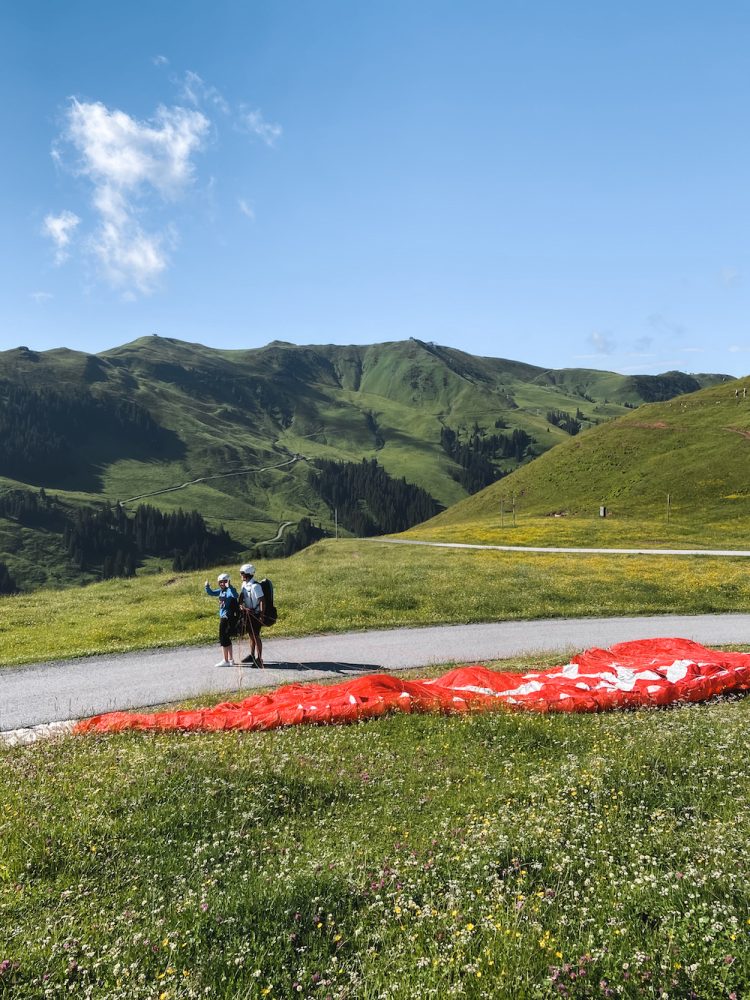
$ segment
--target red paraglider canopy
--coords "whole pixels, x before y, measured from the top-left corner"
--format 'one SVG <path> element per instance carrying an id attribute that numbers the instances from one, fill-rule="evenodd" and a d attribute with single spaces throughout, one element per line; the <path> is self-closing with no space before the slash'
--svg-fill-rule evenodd
<path id="1" fill-rule="evenodd" d="M 407 680 L 388 674 L 372 674 L 334 685 L 290 684 L 275 691 L 205 709 L 142 714 L 116 711 L 79 722 L 75 731 L 80 733 L 136 730 L 265 730 L 304 723 L 339 724 L 377 717 L 392 711 L 437 713 L 494 710 L 500 708 L 541 712 L 588 712 L 703 701 L 717 695 L 750 689 L 750 654 L 714 651 L 686 639 L 667 638 L 624 642 L 606 650 L 594 648 L 581 653 L 564 666 L 523 673 L 499 672 L 478 665 L 455 668 L 437 679 Z"/>

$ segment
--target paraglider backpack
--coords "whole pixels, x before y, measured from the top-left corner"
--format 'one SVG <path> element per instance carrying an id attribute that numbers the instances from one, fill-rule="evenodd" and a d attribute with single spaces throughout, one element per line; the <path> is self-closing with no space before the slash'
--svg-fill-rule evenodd
<path id="1" fill-rule="evenodd" d="M 272 582 L 267 578 L 258 581 L 263 591 L 265 610 L 261 620 L 262 626 L 270 626 L 276 623 L 277 619 L 277 610 L 274 603 L 274 591 Z"/>
<path id="2" fill-rule="evenodd" d="M 238 600 L 230 595 L 227 600 L 226 611 L 229 624 L 229 634 L 234 637 L 238 635 L 240 627 L 240 610 Z"/>

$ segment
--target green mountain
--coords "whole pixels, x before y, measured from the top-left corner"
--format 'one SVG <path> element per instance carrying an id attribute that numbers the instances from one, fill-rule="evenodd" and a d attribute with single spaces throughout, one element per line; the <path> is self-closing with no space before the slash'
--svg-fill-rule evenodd
<path id="1" fill-rule="evenodd" d="M 426 538 L 466 537 L 467 531 L 483 541 L 500 540 L 500 512 L 502 503 L 504 527 L 508 526 L 514 497 L 517 513 L 528 519 L 523 525 L 528 531 L 536 518 L 537 528 L 546 518 L 551 530 L 545 533 L 549 545 L 554 533 L 570 535 L 572 522 L 599 517 L 599 507 L 604 506 L 609 519 L 631 529 L 661 521 L 680 536 L 710 544 L 710 540 L 725 537 L 747 549 L 750 532 L 750 378 L 729 381 L 664 402 L 648 404 L 603 425 L 594 427 L 563 443 L 494 484 L 452 507 L 412 532 Z M 639 535 L 630 529 L 622 537 Z"/>
<path id="2" fill-rule="evenodd" d="M 336 508 L 341 530 L 397 530 L 384 519 L 384 507 L 409 508 L 412 523 L 429 515 L 429 503 L 446 507 L 600 421 L 608 421 L 649 399 L 662 399 L 727 380 L 727 376 L 678 373 L 632 377 L 585 369 L 548 370 L 504 359 L 475 357 L 456 350 L 414 340 L 366 346 L 297 346 L 276 341 L 260 349 L 228 351 L 152 336 L 94 356 L 64 349 L 38 353 L 22 348 L 0 353 L 0 559 L 17 579 L 34 579 L 43 565 L 47 579 L 82 580 L 99 577 L 106 567 L 95 551 L 86 556 L 79 541 L 92 533 L 103 538 L 119 530 L 114 516 L 75 525 L 70 521 L 77 507 L 100 503 L 131 512 L 144 502 L 165 512 L 198 511 L 211 533 L 224 526 L 237 552 L 276 537 L 282 524 L 306 518 L 332 531 Z M 378 463 L 336 479 L 333 467 L 316 468 L 316 460 L 363 462 Z M 45 489 L 42 507 L 19 506 L 18 489 Z M 141 538 L 157 536 L 151 513 L 140 530 Z M 169 537 L 181 538 L 187 523 L 169 523 Z M 202 538 L 199 524 L 195 540 L 215 554 L 215 539 Z M 111 559 L 133 565 L 133 552 L 124 550 Z M 405 491 L 401 478 L 430 495 Z M 169 553 L 148 550 L 161 560 Z"/>

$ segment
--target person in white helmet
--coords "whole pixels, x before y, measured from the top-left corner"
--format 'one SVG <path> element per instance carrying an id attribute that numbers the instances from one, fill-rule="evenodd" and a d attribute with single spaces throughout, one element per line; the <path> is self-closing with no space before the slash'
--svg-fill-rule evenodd
<path id="1" fill-rule="evenodd" d="M 210 596 L 219 598 L 219 617 L 220 621 L 219 634 L 219 642 L 222 648 L 223 658 L 216 666 L 234 666 L 231 634 L 235 625 L 239 608 L 239 598 L 237 592 L 230 582 L 230 576 L 226 573 L 221 573 L 218 577 L 219 590 L 213 590 L 209 584 L 209 580 L 205 581 L 205 591 Z"/>
<path id="2" fill-rule="evenodd" d="M 246 563 L 239 569 L 243 582 L 239 597 L 239 602 L 250 644 L 250 654 L 242 659 L 242 664 L 251 664 L 258 667 L 263 668 L 262 651 L 261 625 L 265 611 L 265 599 L 263 589 L 255 578 L 255 568 L 251 563 Z"/>

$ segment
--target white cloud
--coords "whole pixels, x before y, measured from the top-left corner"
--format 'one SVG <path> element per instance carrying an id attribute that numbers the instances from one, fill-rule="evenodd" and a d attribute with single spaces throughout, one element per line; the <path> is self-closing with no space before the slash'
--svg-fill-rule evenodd
<path id="1" fill-rule="evenodd" d="M 741 283 L 741 273 L 736 267 L 726 267 L 722 269 L 720 276 L 721 283 L 726 287 L 732 287 Z"/>
<path id="2" fill-rule="evenodd" d="M 161 54 L 156 54 L 158 55 L 153 56 L 151 60 L 154 65 L 159 66 L 165 66 L 169 65 L 169 59 L 165 56 Z"/>
<path id="3" fill-rule="evenodd" d="M 37 291 L 30 293 L 30 298 L 31 298 L 38 303 L 41 304 L 53 298 L 53 294 L 43 291 Z"/>
<path id="4" fill-rule="evenodd" d="M 159 107 L 152 121 L 141 122 L 118 110 L 111 110 L 100 102 L 88 103 L 73 100 L 68 110 L 66 128 L 62 136 L 78 154 L 72 170 L 90 181 L 93 187 L 92 202 L 99 224 L 87 243 L 112 286 L 148 294 L 168 263 L 165 245 L 169 243 L 168 232 L 146 232 L 138 220 L 143 204 L 154 192 L 165 202 L 175 201 L 194 178 L 193 155 L 202 148 L 210 122 L 200 111 L 178 107 Z"/>
<path id="5" fill-rule="evenodd" d="M 274 147 L 283 132 L 282 126 L 276 123 L 269 122 L 265 119 L 261 110 L 257 108 L 253 109 L 244 104 L 239 105 L 235 111 L 216 87 L 205 82 L 198 73 L 188 70 L 181 79 L 175 81 L 179 86 L 181 99 L 198 108 L 216 107 L 222 114 L 231 117 L 234 126 L 238 131 L 258 137 L 269 147 Z"/>
<path id="6" fill-rule="evenodd" d="M 599 331 L 595 331 L 589 336 L 588 341 L 598 354 L 610 355 L 616 350 L 616 343 L 607 332 Z"/>
<path id="7" fill-rule="evenodd" d="M 104 103 L 71 100 L 65 112 L 63 128 L 50 153 L 57 166 L 90 183 L 90 201 L 94 216 L 93 227 L 77 242 L 96 262 L 101 273 L 110 284 L 128 294 L 148 294 L 169 265 L 169 252 L 176 239 L 168 224 L 148 221 L 184 196 L 194 179 L 197 155 L 205 146 L 220 114 L 226 116 L 236 130 L 261 138 L 269 146 L 273 146 L 282 133 L 281 126 L 264 120 L 261 110 L 251 110 L 244 104 L 232 109 L 218 89 L 206 83 L 197 73 L 189 71 L 179 78 L 170 78 L 180 91 L 180 102 L 173 106 L 160 105 L 152 117 L 142 121 L 119 109 L 107 107 Z M 44 219 L 44 233 L 54 242 L 58 264 L 68 256 L 74 231 L 81 221 L 74 213 L 66 211 Z M 239 211 L 251 220 L 256 218 L 252 201 L 235 195 Z M 169 65 L 166 55 L 153 55 L 152 62 L 159 67 Z"/>
<path id="8" fill-rule="evenodd" d="M 744 353 L 750 351 L 749 347 L 741 345 L 733 344 L 728 347 L 728 351 L 731 353 Z"/>
<path id="9" fill-rule="evenodd" d="M 253 206 L 244 198 L 240 197 L 238 200 L 238 206 L 241 213 L 251 220 L 255 221 L 255 212 Z"/>
<path id="10" fill-rule="evenodd" d="M 139 122 L 120 110 L 111 111 L 101 103 L 83 103 L 73 100 L 69 110 L 66 136 L 80 155 L 78 171 L 92 180 L 97 187 L 108 186 L 123 192 L 136 190 L 144 185 L 150 185 L 165 197 L 173 197 L 192 178 L 193 168 L 190 156 L 201 147 L 210 123 L 201 112 L 179 107 L 167 108 L 160 105 L 152 122 Z"/>
<path id="11" fill-rule="evenodd" d="M 181 97 L 197 107 L 212 105 L 224 114 L 230 114 L 230 106 L 218 89 L 208 84 L 195 72 L 188 70 L 185 74 L 181 86 Z"/>
<path id="12" fill-rule="evenodd" d="M 44 218 L 42 232 L 52 240 L 55 246 L 55 261 L 58 265 L 64 262 L 69 255 L 68 250 L 74 232 L 81 220 L 76 214 L 65 209 L 58 215 L 49 214 Z"/>
<path id="13" fill-rule="evenodd" d="M 249 110 L 243 107 L 237 119 L 237 127 L 241 130 L 257 136 L 270 147 L 274 146 L 284 131 L 280 125 L 266 121 L 259 109 Z"/>

